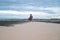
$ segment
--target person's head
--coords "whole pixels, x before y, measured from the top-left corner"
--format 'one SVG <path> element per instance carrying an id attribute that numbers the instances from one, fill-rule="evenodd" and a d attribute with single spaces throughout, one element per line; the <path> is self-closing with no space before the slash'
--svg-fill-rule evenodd
<path id="1" fill-rule="evenodd" d="M 32 14 L 29 15 L 32 16 Z"/>

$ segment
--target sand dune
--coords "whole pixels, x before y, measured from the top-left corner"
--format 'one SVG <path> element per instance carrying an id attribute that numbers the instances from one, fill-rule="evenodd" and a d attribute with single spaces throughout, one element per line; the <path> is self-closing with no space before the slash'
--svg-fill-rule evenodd
<path id="1" fill-rule="evenodd" d="M 60 24 L 49 23 L 39 22 L 30 22 L 22 24 L 18 24 L 14 26 L 5 27 L 7 26 L 3 27 L 5 26 L 0 26 L 0 40 L 60 40 Z"/>

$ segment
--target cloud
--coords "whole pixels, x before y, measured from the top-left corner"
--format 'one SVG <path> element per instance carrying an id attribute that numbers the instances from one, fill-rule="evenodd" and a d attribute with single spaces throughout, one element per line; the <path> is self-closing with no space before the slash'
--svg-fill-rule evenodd
<path id="1" fill-rule="evenodd" d="M 19 11 L 7 10 L 0 10 L 0 14 L 29 14 L 40 15 L 45 15 L 49 13 L 40 12 L 30 11 Z"/>
<path id="2" fill-rule="evenodd" d="M 6 9 L 5 11 L 0 11 L 0 14 L 7 14 L 7 15 L 10 15 L 11 14 L 11 15 L 14 14 L 15 16 L 12 17 L 17 17 L 18 16 L 18 18 L 28 18 L 29 15 L 32 14 L 34 16 L 34 18 L 46 18 L 52 14 L 45 13 L 45 12 L 35 12 L 35 11 L 32 12 L 32 11 L 25 11 L 24 12 L 22 11 L 21 13 L 20 11 L 11 11 L 10 9 L 8 12 Z M 11 17 L 11 16 L 8 16 L 8 17 Z M 16 16 L 16 15 L 18 15 Z M 21 15 L 23 15 L 21 16 Z M 5 17 L 7 17 L 5 16 Z M 19 16 L 20 16 L 20 17 Z"/>
<path id="3" fill-rule="evenodd" d="M 48 18 L 53 18 L 59 16 L 60 16 L 60 7 L 46 7 L 34 6 L 16 6 L 12 5 L 14 6 L 7 6 L 11 9 L 7 10 L 0 10 L 0 14 L 3 13 L 4 14 L 8 13 L 9 14 L 17 14 L 15 15 L 24 14 L 29 15 L 30 14 L 34 14 L 32 15 L 36 16 L 40 18 L 40 17 L 43 18 L 41 17 Z M 13 9 L 15 10 L 12 10 Z M 20 10 L 21 10 L 21 11 L 20 12 Z M 37 15 L 38 15 L 39 16 L 37 16 Z"/>
<path id="4" fill-rule="evenodd" d="M 27 14 L 25 15 L 33 14 L 35 16 L 33 17 L 44 18 L 50 18 L 59 17 L 60 15 L 60 7 L 59 3 L 60 5 L 60 0 L 37 0 L 39 1 L 35 0 L 0 0 L 0 14 L 3 14 L 1 13 L 6 14 L 17 14 L 15 15 L 24 14 L 24 15 Z"/>
<path id="5" fill-rule="evenodd" d="M 50 11 L 57 12 L 57 11 L 60 11 L 60 7 L 44 7 L 42 6 L 41 8 L 40 6 L 18 6 L 19 5 L 15 6 L 15 5 L 8 6 L 9 8 L 11 8 L 11 9 L 22 10 L 22 11 L 41 11 L 41 10 L 50 10 Z M 7 6 L 6 7 L 7 7 Z"/>

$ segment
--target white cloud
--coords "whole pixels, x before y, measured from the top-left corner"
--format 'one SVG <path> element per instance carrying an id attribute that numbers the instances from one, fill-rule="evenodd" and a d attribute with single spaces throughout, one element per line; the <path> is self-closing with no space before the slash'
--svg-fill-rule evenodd
<path id="1" fill-rule="evenodd" d="M 18 11 L 9 11 L 11 10 L 7 11 L 6 10 L 4 11 L 0 11 L 0 15 L 1 13 L 4 14 L 14 14 L 18 15 L 21 14 L 28 15 L 28 17 L 31 13 L 34 17 L 34 18 L 38 16 L 39 17 L 45 17 L 50 15 L 52 15 L 44 12 L 38 12 L 26 11 L 22 12 Z"/>
<path id="2" fill-rule="evenodd" d="M 17 11 L 7 10 L 3 10 L 5 11 L 0 10 L 0 14 L 3 14 L 1 13 L 6 14 L 28 14 L 39 15 L 47 15 L 48 13 L 41 12 L 29 11 Z"/>
<path id="3" fill-rule="evenodd" d="M 9 7 L 9 8 L 17 10 L 21 10 L 24 11 L 22 10 L 27 11 L 25 10 L 29 11 L 27 10 L 34 11 L 39 11 L 44 10 L 48 10 L 58 13 L 56 12 L 60 12 L 60 7 L 42 7 L 38 6 L 40 7 L 34 6 L 20 6 L 16 5 L 12 5 L 7 7 Z"/>
<path id="4" fill-rule="evenodd" d="M 26 14 L 26 15 L 33 14 L 33 15 L 39 15 L 38 17 L 46 17 L 47 19 L 48 17 L 53 18 L 58 16 L 60 16 L 60 7 L 10 6 L 11 8 L 16 8 L 17 9 L 23 8 L 24 10 L 27 10 L 27 11 L 0 10 L 0 15 L 1 13 L 6 14 L 7 12 L 8 14 L 17 14 L 18 16 L 19 14 Z M 47 11 L 48 10 L 48 11 L 51 11 L 54 12 L 54 14 L 51 13 L 52 14 L 44 12 L 43 10 L 46 10 Z M 28 11 L 28 10 L 31 10 L 31 11 Z M 41 10 L 43 11 L 41 12 Z M 37 10 L 35 11 L 35 10 Z M 33 11 L 32 11 L 33 10 Z"/>
<path id="5" fill-rule="evenodd" d="M 56 16 L 54 17 L 51 18 L 56 18 L 60 19 L 60 16 Z"/>

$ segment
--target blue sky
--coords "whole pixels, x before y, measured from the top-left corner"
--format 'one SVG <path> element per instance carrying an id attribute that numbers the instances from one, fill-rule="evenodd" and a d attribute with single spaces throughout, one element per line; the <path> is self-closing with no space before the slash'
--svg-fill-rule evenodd
<path id="1" fill-rule="evenodd" d="M 8 18 L 12 18 L 13 17 L 13 18 L 19 18 L 19 17 L 24 18 L 25 17 L 25 18 L 28 18 L 28 17 L 30 13 L 33 14 L 34 18 L 60 18 L 60 0 L 0 0 L 0 14 L 1 15 L 0 18 L 7 18 L 8 17 Z M 10 15 L 9 17 L 8 15 Z M 22 14 L 24 14 L 22 15 Z M 25 14 L 27 14 L 25 15 Z M 24 17 L 23 16 L 24 15 Z M 20 14 L 20 15 L 19 15 Z M 22 16 L 21 15 L 22 15 Z M 14 17 L 13 16 L 14 16 Z"/>

